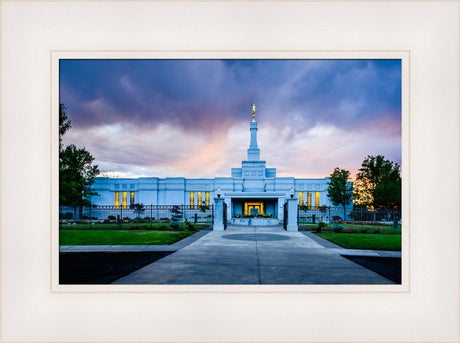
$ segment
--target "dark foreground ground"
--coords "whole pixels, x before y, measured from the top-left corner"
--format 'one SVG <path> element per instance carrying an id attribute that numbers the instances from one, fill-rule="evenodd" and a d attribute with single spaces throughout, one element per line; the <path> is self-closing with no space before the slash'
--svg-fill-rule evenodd
<path id="1" fill-rule="evenodd" d="M 373 271 L 389 279 L 398 284 L 401 284 L 401 258 L 385 257 L 373 257 L 369 256 L 365 257 L 361 256 L 344 256 L 353 262 L 359 264 L 364 267 Z"/>
<path id="2" fill-rule="evenodd" d="M 87 252 L 83 253 L 60 253 L 59 264 L 59 284 L 108 284 L 141 268 L 146 265 L 151 263 L 170 254 L 172 252 Z"/>
<path id="3" fill-rule="evenodd" d="M 74 253 L 60 253 L 59 270 L 60 284 L 108 284 L 145 266 L 153 262 L 170 254 L 172 252 L 96 252 Z M 395 258 L 370 257 L 354 256 L 345 256 L 350 260 L 367 268 L 389 279 L 398 284 L 401 284 L 401 258 Z"/>

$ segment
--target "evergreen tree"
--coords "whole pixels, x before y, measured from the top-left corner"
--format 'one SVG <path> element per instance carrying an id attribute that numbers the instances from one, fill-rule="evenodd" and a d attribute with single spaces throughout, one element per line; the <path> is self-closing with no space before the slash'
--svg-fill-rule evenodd
<path id="1" fill-rule="evenodd" d="M 344 212 L 344 221 L 346 217 L 346 206 L 352 202 L 353 192 L 353 188 L 352 183 L 348 181 L 349 179 L 350 172 L 346 170 L 336 167 L 333 172 L 330 176 L 327 192 L 328 197 L 335 206 L 343 206 Z"/>

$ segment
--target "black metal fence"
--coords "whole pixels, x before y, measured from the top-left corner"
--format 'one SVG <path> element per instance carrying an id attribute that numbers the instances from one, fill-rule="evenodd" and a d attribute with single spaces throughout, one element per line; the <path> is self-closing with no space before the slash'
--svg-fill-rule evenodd
<path id="1" fill-rule="evenodd" d="M 223 220 L 224 230 L 227 229 L 228 224 L 227 221 L 227 205 L 224 201 L 223 203 Z"/>
<path id="2" fill-rule="evenodd" d="M 213 205 L 198 208 L 185 205 L 135 205 L 130 207 L 114 206 L 71 207 L 61 206 L 59 210 L 59 218 L 60 228 L 128 228 L 132 226 L 143 228 L 149 228 L 163 223 L 165 228 L 170 224 L 172 220 L 177 221 L 181 224 L 207 224 L 212 225 L 213 221 Z"/>
<path id="3" fill-rule="evenodd" d="M 380 209 L 370 210 L 363 208 L 346 209 L 344 213 L 343 207 L 334 207 L 324 206 L 308 208 L 304 206 L 298 206 L 298 222 L 299 226 L 309 227 L 313 227 L 324 223 L 326 228 L 332 231 L 337 224 L 345 229 L 351 230 L 353 229 L 365 231 L 367 227 L 380 226 L 388 232 L 397 233 L 401 233 L 401 213 L 399 209 Z"/>
<path id="4" fill-rule="evenodd" d="M 288 204 L 286 201 L 283 206 L 283 229 L 286 230 L 287 230 L 288 220 Z"/>

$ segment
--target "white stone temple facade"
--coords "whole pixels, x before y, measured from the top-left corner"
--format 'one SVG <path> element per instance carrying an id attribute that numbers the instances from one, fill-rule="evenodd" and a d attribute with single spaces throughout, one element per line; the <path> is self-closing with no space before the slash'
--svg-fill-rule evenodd
<path id="1" fill-rule="evenodd" d="M 254 115 L 250 124 L 250 143 L 247 152 L 247 159 L 242 161 L 241 168 L 231 168 L 231 177 L 199 178 L 171 177 L 161 178 L 155 177 L 121 178 L 97 177 L 92 188 L 100 195 L 92 197 L 91 201 L 95 205 L 111 205 L 116 207 L 129 208 L 130 204 L 139 203 L 146 205 L 185 205 L 195 208 L 203 204 L 210 206 L 217 195 L 217 190 L 221 190 L 221 196 L 227 205 L 227 219 L 253 214 L 265 214 L 283 221 L 283 205 L 293 192 L 293 197 L 297 199 L 299 204 L 304 204 L 313 209 L 324 205 L 333 206 L 327 197 L 328 177 L 320 178 L 276 177 L 276 168 L 266 168 L 266 161 L 260 160 L 260 150 L 257 143 L 257 122 Z"/>

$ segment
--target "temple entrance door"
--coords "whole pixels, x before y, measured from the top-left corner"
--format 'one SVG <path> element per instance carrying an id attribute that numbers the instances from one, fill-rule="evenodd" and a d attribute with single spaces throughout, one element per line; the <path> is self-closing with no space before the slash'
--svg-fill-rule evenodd
<path id="1" fill-rule="evenodd" d="M 252 215 L 252 214 L 256 215 L 260 214 L 264 214 L 264 206 L 263 202 L 245 202 L 244 205 L 244 214 L 247 215 Z"/>

